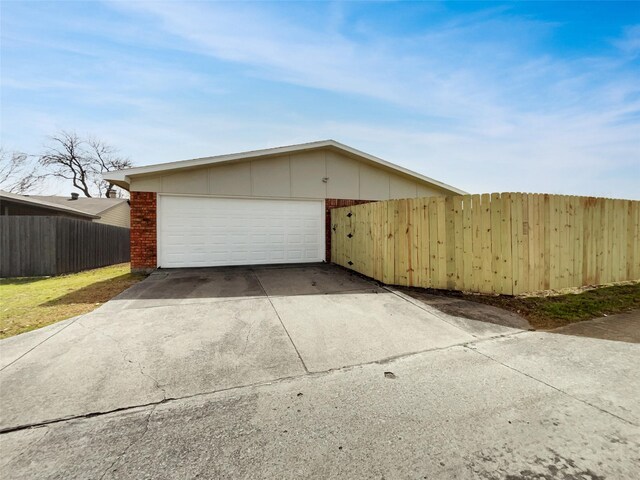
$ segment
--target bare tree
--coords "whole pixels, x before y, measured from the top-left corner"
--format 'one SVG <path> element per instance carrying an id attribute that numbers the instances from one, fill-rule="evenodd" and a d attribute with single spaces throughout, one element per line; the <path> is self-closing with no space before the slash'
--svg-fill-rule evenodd
<path id="1" fill-rule="evenodd" d="M 98 139 L 94 138 L 90 138 L 87 142 L 90 149 L 93 162 L 97 169 L 99 174 L 94 180 L 96 187 L 101 195 L 109 197 L 110 193 L 114 189 L 114 185 L 102 179 L 101 174 L 111 171 L 119 170 L 132 167 L 132 163 L 130 159 L 119 156 L 117 150 Z"/>
<path id="2" fill-rule="evenodd" d="M 83 149 L 83 141 L 79 138 L 75 132 L 63 131 L 51 137 L 50 138 L 50 143 L 40 160 L 41 164 L 49 169 L 51 175 L 60 178 L 71 180 L 74 187 L 82 191 L 86 197 L 92 197 L 89 189 L 91 172 L 91 164 L 86 154 Z"/>
<path id="3" fill-rule="evenodd" d="M 79 190 L 87 197 L 92 197 L 97 190 L 98 197 L 103 194 L 107 196 L 114 189 L 113 185 L 103 181 L 101 175 L 106 172 L 131 167 L 133 163 L 128 159 L 118 156 L 116 150 L 102 141 L 92 138 L 85 140 L 79 137 L 75 132 L 62 131 L 50 138 L 50 142 L 45 152 L 40 158 L 40 163 L 50 171 L 50 175 L 72 181 L 73 186 Z"/>
<path id="4" fill-rule="evenodd" d="M 22 194 L 31 190 L 46 176 L 39 171 L 38 164 L 33 157 L 25 153 L 14 151 L 10 152 L 0 146 L 0 188 L 8 192 Z"/>

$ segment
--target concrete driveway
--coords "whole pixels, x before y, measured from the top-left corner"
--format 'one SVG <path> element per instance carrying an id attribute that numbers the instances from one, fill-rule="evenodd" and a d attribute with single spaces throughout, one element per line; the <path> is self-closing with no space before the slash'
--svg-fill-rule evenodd
<path id="1" fill-rule="evenodd" d="M 516 473 L 515 478 L 532 478 L 540 472 L 564 472 L 566 478 L 597 478 L 602 472 L 617 478 L 632 478 L 639 455 L 640 389 L 636 367 L 640 358 L 639 345 L 533 332 L 449 315 L 405 294 L 390 290 L 332 265 L 291 267 L 200 269 L 159 271 L 90 314 L 0 342 L 1 369 L 0 376 L 0 472 L 3 478 L 160 478 L 384 477 L 499 478 Z"/>
<path id="2" fill-rule="evenodd" d="M 159 271 L 90 314 L 2 342 L 3 369 L 0 375 L 3 393 L 0 397 L 0 429 L 4 430 L 98 412 L 103 412 L 177 398 L 357 365 L 502 334 L 513 330 L 480 322 L 473 324 L 440 313 L 407 297 L 396 294 L 341 268 L 329 265 L 313 265 L 297 267 L 194 269 Z"/>

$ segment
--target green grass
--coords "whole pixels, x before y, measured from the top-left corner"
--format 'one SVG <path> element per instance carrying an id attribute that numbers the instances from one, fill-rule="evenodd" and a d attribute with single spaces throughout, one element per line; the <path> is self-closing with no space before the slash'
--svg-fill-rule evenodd
<path id="1" fill-rule="evenodd" d="M 102 268 L 53 277 L 19 278 L 0 279 L 0 339 L 36 329 L 78 315 L 89 312 L 144 278 L 144 275 L 130 273 L 129 264 L 120 264 Z"/>
<path id="2" fill-rule="evenodd" d="M 465 295 L 465 299 L 489 304 L 515 312 L 526 318 L 534 328 L 546 330 L 555 328 L 577 322 L 628 311 L 640 308 L 640 283 L 596 288 L 579 293 L 544 297 L 517 297 L 474 295 Z"/>

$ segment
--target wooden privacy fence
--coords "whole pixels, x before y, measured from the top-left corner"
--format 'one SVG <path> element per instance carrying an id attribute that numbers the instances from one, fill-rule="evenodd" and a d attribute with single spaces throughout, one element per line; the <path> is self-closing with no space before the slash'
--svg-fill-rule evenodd
<path id="1" fill-rule="evenodd" d="M 5 277 L 54 275 L 79 271 L 129 261 L 129 229 L 82 220 L 52 216 L 1 216 L 0 221 L 0 276 Z"/>
<path id="2" fill-rule="evenodd" d="M 640 279 L 640 201 L 540 194 L 506 193 L 445 197 L 434 197 L 377 202 L 332 210 L 332 261 L 388 284 L 513 295 L 529 292 Z"/>

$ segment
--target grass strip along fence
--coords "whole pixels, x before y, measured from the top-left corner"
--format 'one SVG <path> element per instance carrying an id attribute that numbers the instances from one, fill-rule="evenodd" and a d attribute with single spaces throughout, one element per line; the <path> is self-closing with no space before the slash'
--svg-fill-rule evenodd
<path id="1" fill-rule="evenodd" d="M 388 284 L 487 293 L 514 295 L 530 292 L 640 279 L 640 201 L 542 194 L 506 193 L 392 200 L 333 209 L 331 222 L 332 248 L 331 257 L 333 262 Z"/>

